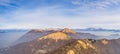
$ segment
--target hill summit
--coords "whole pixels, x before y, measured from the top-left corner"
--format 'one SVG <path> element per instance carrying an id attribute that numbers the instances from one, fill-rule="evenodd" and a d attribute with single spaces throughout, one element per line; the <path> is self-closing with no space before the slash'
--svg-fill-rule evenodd
<path id="1" fill-rule="evenodd" d="M 44 39 L 48 39 L 61 40 L 66 40 L 71 39 L 69 38 L 71 37 L 66 34 L 62 32 L 56 32 L 49 34 L 45 36 L 38 38 L 38 40 Z"/>
<path id="2" fill-rule="evenodd" d="M 67 28 L 65 28 L 60 32 L 69 33 L 76 34 L 76 32 L 71 29 Z"/>

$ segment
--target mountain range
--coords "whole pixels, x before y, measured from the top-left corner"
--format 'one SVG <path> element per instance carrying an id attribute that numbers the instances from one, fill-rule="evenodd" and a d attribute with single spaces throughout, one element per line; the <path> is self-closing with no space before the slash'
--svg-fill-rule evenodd
<path id="1" fill-rule="evenodd" d="M 88 33 L 80 33 L 76 32 L 73 30 L 66 28 L 65 29 L 57 30 L 32 30 L 24 35 L 14 43 L 12 44 L 14 45 L 4 48 L 0 49 L 0 53 L 3 54 L 118 54 L 120 53 L 119 49 L 120 51 L 120 39 L 114 39 L 110 40 L 104 39 L 98 39 L 97 40 L 98 36 Z"/>
<path id="2" fill-rule="evenodd" d="M 116 32 L 120 32 L 120 30 L 118 29 L 110 29 L 98 28 L 87 28 L 83 29 L 74 29 L 77 31 L 107 31 Z"/>

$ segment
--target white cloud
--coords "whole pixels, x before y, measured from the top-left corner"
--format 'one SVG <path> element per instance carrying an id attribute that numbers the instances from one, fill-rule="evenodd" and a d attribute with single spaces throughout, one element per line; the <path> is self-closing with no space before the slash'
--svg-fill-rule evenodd
<path id="1" fill-rule="evenodd" d="M 72 3 L 76 5 L 80 5 L 80 7 L 90 8 L 94 8 L 92 9 L 96 8 L 99 9 L 103 9 L 107 8 L 112 5 L 116 5 L 120 4 L 120 0 L 97 0 L 93 1 L 87 0 L 72 0 Z"/>
<path id="2" fill-rule="evenodd" d="M 81 14 L 81 12 L 76 12 L 79 10 L 75 9 L 63 9 L 58 6 L 53 6 L 51 7 L 38 8 L 30 10 L 26 9 L 19 9 L 10 13 L 9 13 L 5 15 L 9 18 L 1 18 L 0 19 L 2 19 L 2 21 L 0 21 L 1 24 L 2 22 L 1 26 L 2 25 L 0 28 L 45 28 L 54 27 L 54 28 L 58 27 L 58 28 L 60 27 L 61 28 L 65 27 L 76 28 L 94 27 L 112 28 L 119 28 L 120 30 L 120 25 L 117 24 L 120 24 L 120 16 L 119 16 L 120 14 L 108 14 L 111 12 L 104 13 L 106 12 L 99 13 L 102 11 L 94 12 L 90 11 L 85 13 L 85 12 Z M 65 13 L 68 12 L 77 13 L 77 15 L 76 16 L 72 16 L 72 18 L 69 14 L 68 16 L 63 14 Z M 84 15 L 86 16 L 83 16 Z"/>

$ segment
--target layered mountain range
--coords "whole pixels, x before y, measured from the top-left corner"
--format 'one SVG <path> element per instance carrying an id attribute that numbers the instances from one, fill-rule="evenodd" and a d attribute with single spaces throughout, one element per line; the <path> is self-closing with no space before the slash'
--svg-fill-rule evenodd
<path id="1" fill-rule="evenodd" d="M 89 38 L 94 39 L 98 39 L 99 37 L 93 34 L 87 33 L 80 33 L 74 31 L 74 30 L 67 28 L 63 28 L 65 29 L 55 30 L 46 30 L 36 29 L 32 30 L 25 34 L 23 36 L 13 43 L 14 44 L 16 44 L 30 41 L 43 36 L 56 32 L 62 32 L 66 34 L 67 35 L 68 35 L 74 39 L 84 39 Z"/>
<path id="2" fill-rule="evenodd" d="M 17 40 L 13 46 L 8 47 L 1 49 L 0 50 L 0 54 L 118 54 L 120 53 L 119 49 L 120 51 L 120 39 L 116 39 L 112 40 L 102 39 L 96 40 L 98 37 L 92 34 L 86 33 L 78 33 L 70 29 L 66 28 L 65 29 L 59 30 L 33 30 L 24 35 L 19 39 Z"/>

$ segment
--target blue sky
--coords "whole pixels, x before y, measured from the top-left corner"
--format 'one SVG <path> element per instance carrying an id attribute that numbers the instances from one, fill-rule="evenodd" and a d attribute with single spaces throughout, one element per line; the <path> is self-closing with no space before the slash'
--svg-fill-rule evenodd
<path id="1" fill-rule="evenodd" d="M 113 29 L 120 29 L 120 0 L 0 0 L 0 29 L 8 29 L 19 28 L 17 29 L 24 28 L 62 28 L 66 27 L 73 28 L 84 28 L 91 27 L 100 28 L 98 27 Z"/>

